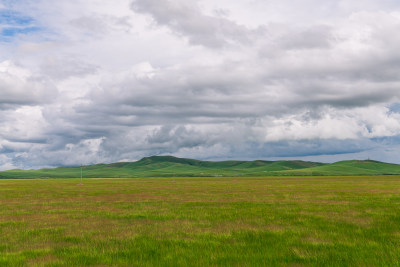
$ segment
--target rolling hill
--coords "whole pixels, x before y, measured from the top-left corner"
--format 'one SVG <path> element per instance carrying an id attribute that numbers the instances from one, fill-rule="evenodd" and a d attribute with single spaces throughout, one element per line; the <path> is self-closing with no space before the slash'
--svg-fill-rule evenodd
<path id="1" fill-rule="evenodd" d="M 363 161 L 354 160 L 348 161 L 342 161 L 330 164 L 302 161 L 298 160 L 292 161 L 265 161 L 261 160 L 251 161 L 205 161 L 167 156 L 154 156 L 147 157 L 135 162 L 121 162 L 109 164 L 100 164 L 85 166 L 83 168 L 83 176 L 86 178 L 112 178 L 157 177 L 206 177 L 229 176 L 303 176 L 316 175 L 320 176 L 373 175 L 400 175 L 400 165 L 392 164 L 369 160 Z M 81 176 L 80 167 L 60 167 L 52 169 L 26 170 L 12 170 L 0 172 L 0 179 L 15 178 L 77 178 Z"/>

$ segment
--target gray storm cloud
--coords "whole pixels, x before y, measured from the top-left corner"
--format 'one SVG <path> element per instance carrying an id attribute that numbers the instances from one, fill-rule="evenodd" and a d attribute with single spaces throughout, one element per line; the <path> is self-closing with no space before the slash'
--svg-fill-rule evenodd
<path id="1" fill-rule="evenodd" d="M 365 9 L 349 1 L 306 1 L 301 4 L 288 1 L 248 1 L 228 2 L 164 0 L 160 1 L 118 1 L 101 5 L 93 1 L 52 2 L 38 1 L 34 9 L 32 3 L 23 1 L 10 7 L 27 16 L 43 27 L 39 32 L 13 36 L 0 46 L 5 53 L 0 56 L 0 165 L 2 169 L 85 164 L 139 159 L 144 156 L 164 154 L 206 159 L 299 158 L 329 160 L 369 157 L 394 162 L 400 162 L 397 151 L 400 128 L 400 112 L 395 108 L 400 99 L 400 58 L 398 54 L 400 22 L 400 7 L 391 1 L 379 3 L 369 0 Z M 306 13 L 312 8 L 316 13 Z"/>

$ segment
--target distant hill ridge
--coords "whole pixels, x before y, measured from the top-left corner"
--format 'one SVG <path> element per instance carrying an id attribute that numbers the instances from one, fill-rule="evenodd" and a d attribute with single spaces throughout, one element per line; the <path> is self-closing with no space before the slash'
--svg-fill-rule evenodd
<path id="1" fill-rule="evenodd" d="M 134 162 L 120 162 L 108 164 L 99 164 L 84 166 L 83 171 L 84 178 L 111 178 L 158 177 L 202 177 L 227 176 L 319 176 L 380 175 L 400 175 L 400 165 L 387 163 L 371 160 L 357 160 L 341 161 L 330 164 L 297 160 L 281 161 L 266 161 L 262 160 L 246 161 L 228 160 L 230 161 L 204 161 L 192 159 L 169 156 L 150 156 Z M 60 167 L 52 169 L 26 170 L 12 170 L 0 172 L 0 179 L 13 178 L 76 178 L 80 177 L 80 167 Z"/>

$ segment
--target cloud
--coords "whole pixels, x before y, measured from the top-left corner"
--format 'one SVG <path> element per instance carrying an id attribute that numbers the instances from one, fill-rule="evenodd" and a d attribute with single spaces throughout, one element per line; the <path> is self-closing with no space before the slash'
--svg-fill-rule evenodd
<path id="1" fill-rule="evenodd" d="M 325 25 L 315 25 L 315 26 L 304 28 L 306 29 L 292 29 L 292 32 L 288 31 L 279 41 L 278 39 L 279 44 L 283 49 L 288 50 L 315 49 L 319 48 L 323 49 L 326 48 L 330 48 L 332 43 L 334 42 L 334 38 L 331 31 L 333 29 L 329 26 Z"/>
<path id="2" fill-rule="evenodd" d="M 39 105 L 51 101 L 57 94 L 56 89 L 52 83 L 42 76 L 35 75 L 25 68 L 17 66 L 17 65 L 10 61 L 4 61 L 0 63 L 0 109 L 5 109 L 12 108 L 16 106 L 27 105 Z"/>
<path id="3" fill-rule="evenodd" d="M 400 101 L 399 53 L 400 6 L 393 1 L 367 1 L 363 9 L 358 1 L 259 1 L 247 0 L 233 1 L 164 1 L 121 0 L 112 2 L 75 0 L 71 1 L 18 1 L 6 8 L 14 12 L 8 17 L 9 23 L 22 17 L 31 18 L 26 24 L 44 25 L 42 32 L 33 32 L 24 38 L 14 38 L 1 43 L 0 68 L 0 133 L 1 168 L 12 167 L 27 168 L 133 160 L 156 154 L 167 154 L 204 159 L 307 158 L 327 160 L 364 157 L 388 159 L 397 155 L 391 147 L 399 146 L 400 118 L 397 105 Z"/>
<path id="4" fill-rule="evenodd" d="M 250 35 L 255 35 L 258 31 L 249 29 L 244 26 L 223 17 L 212 16 L 204 14 L 197 1 L 190 1 L 176 0 L 172 1 L 164 0 L 160 1 L 148 0 L 137 0 L 132 2 L 131 8 L 136 12 L 150 15 L 158 25 L 164 25 L 168 27 L 173 31 L 178 34 L 188 38 L 190 44 L 203 45 L 209 47 L 222 47 L 234 43 L 245 44 L 250 42 Z"/>
<path id="5" fill-rule="evenodd" d="M 104 35 L 111 31 L 120 30 L 124 31 L 129 32 L 132 27 L 129 21 L 129 17 L 122 17 L 99 15 L 94 15 L 90 16 L 84 16 L 70 20 L 70 25 L 74 27 L 78 30 L 83 32 L 84 34 L 95 37 L 99 37 Z"/>
<path id="6" fill-rule="evenodd" d="M 55 56 L 48 56 L 41 66 L 41 71 L 51 78 L 63 80 L 72 77 L 84 77 L 91 74 L 95 74 L 98 70 L 98 66 L 94 65 L 90 63 L 84 62 L 81 60 L 72 56 L 68 58 L 58 58 Z"/>

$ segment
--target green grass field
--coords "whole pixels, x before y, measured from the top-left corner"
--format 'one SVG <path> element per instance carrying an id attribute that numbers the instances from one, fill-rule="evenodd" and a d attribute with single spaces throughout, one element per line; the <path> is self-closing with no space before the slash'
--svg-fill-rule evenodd
<path id="1" fill-rule="evenodd" d="M 360 177 L 294 177 L 174 178 L 100 179 L 84 179 L 82 186 L 78 179 L 0 180 L 0 266 L 260 266 L 400 266 L 400 176 L 365 176 Z"/>
<path id="2" fill-rule="evenodd" d="M 171 156 L 154 156 L 145 158 L 135 162 L 123 162 L 108 164 L 98 164 L 83 167 L 84 176 L 88 178 L 111 178 L 156 177 L 215 177 L 252 176 L 256 177 L 271 176 L 342 176 L 373 175 L 400 175 L 400 165 L 374 161 L 370 160 L 363 161 L 355 160 L 344 161 L 328 164 L 324 163 L 300 161 L 299 160 L 289 161 L 264 161 L 260 160 L 250 161 L 223 161 L 215 162 L 173 157 Z M 0 179 L 21 178 L 77 178 L 81 176 L 81 171 L 80 167 L 61 167 L 52 169 L 26 170 L 12 170 L 0 172 Z"/>

